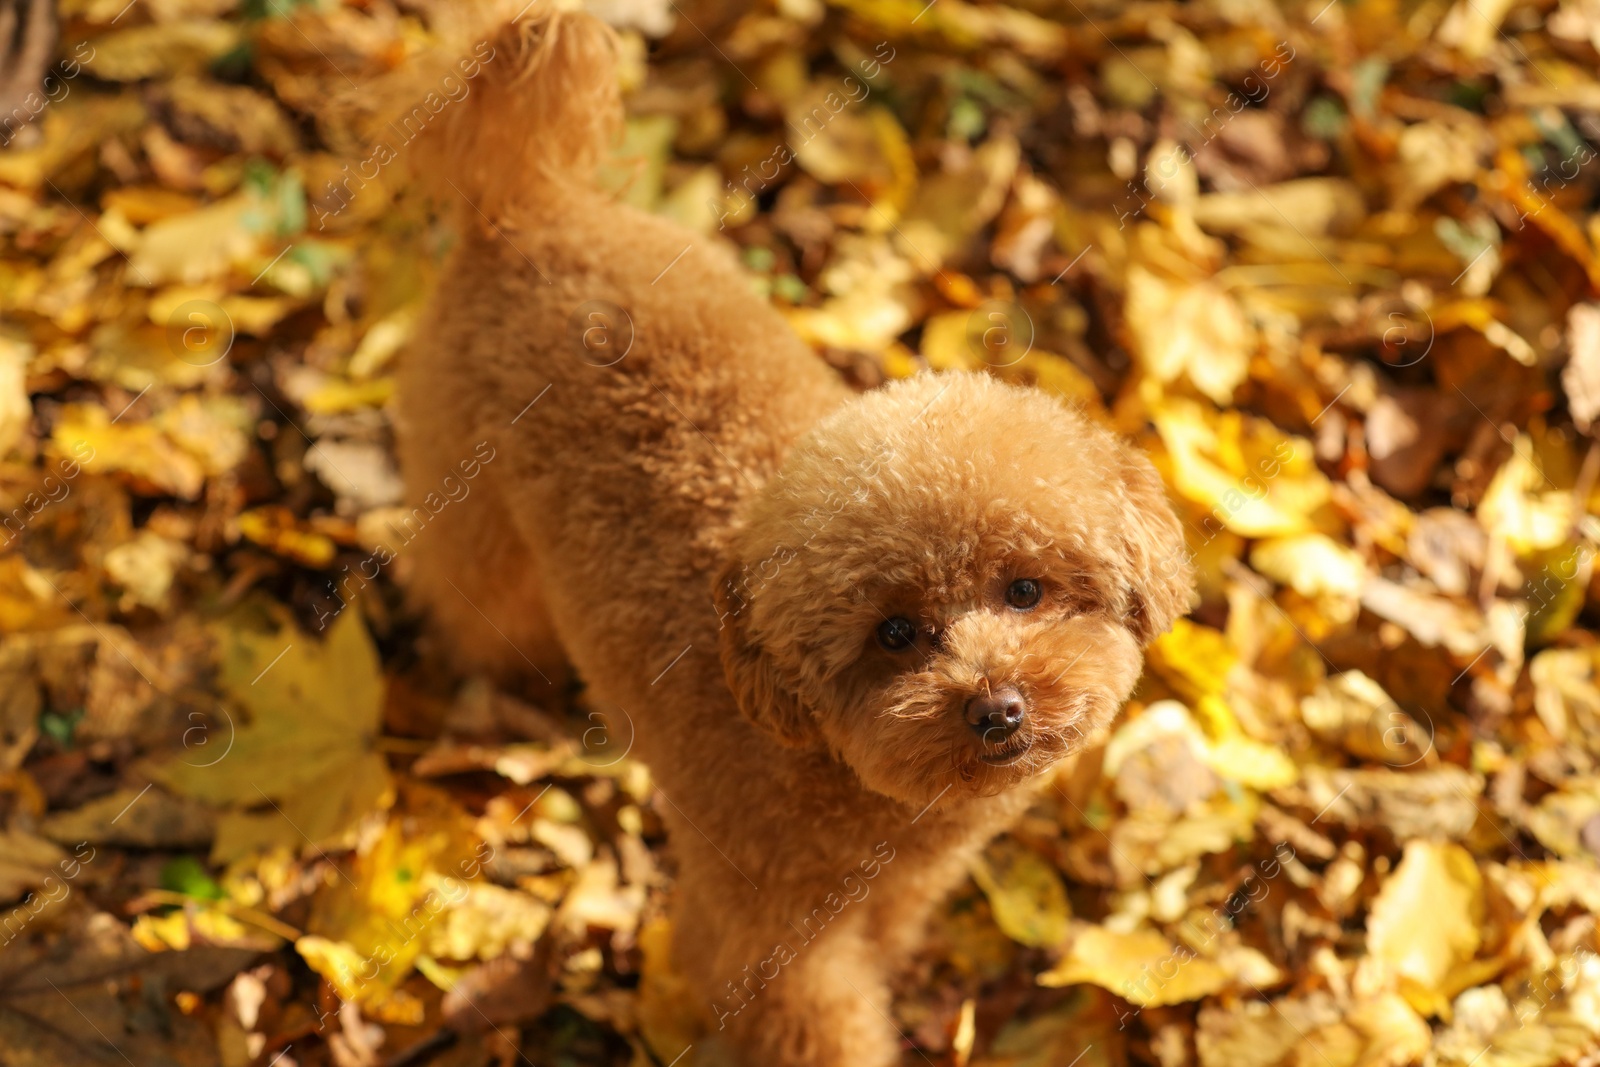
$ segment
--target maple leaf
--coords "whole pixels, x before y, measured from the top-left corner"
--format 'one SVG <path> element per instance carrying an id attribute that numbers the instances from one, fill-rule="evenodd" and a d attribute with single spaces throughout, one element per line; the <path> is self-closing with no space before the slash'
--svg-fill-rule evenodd
<path id="1" fill-rule="evenodd" d="M 336 619 L 321 642 L 286 625 L 272 632 L 223 630 L 220 679 L 223 692 L 248 720 L 234 725 L 231 744 L 221 756 L 210 757 L 210 746 L 226 742 L 212 739 L 200 759 L 191 751 L 150 768 L 151 775 L 174 791 L 225 809 L 219 820 L 211 859 L 221 864 L 273 846 L 325 848 L 345 845 L 361 817 L 392 805 L 393 789 L 386 761 L 373 749 L 380 726 L 383 688 L 376 652 L 356 611 L 346 611 Z"/>

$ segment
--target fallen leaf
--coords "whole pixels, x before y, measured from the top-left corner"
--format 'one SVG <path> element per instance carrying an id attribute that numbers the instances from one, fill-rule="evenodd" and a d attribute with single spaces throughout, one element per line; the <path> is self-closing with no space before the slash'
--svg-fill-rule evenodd
<path id="1" fill-rule="evenodd" d="M 1256 342 L 1254 332 L 1231 295 L 1209 282 L 1192 283 L 1165 279 L 1137 265 L 1128 271 L 1126 313 L 1138 356 L 1144 369 L 1163 385 L 1174 382 L 1181 374 L 1214 403 L 1226 405 L 1246 376 Z"/>
<path id="2" fill-rule="evenodd" d="M 215 814 L 201 804 L 168 794 L 162 790 L 129 787 L 116 791 L 73 810 L 53 813 L 41 822 L 40 830 L 43 835 L 68 848 L 79 842 L 149 849 L 189 849 L 209 845 L 214 832 Z"/>
<path id="3" fill-rule="evenodd" d="M 1013 940 L 1030 947 L 1047 948 L 1060 944 L 1067 936 L 1070 911 L 1064 886 L 1058 873 L 1036 854 L 1014 843 L 1002 843 L 994 846 L 974 861 L 972 871 L 974 879 L 987 897 L 996 923 Z"/>
<path id="4" fill-rule="evenodd" d="M 1562 387 L 1568 398 L 1568 405 L 1578 429 L 1588 432 L 1600 411 L 1600 304 L 1574 304 L 1569 310 L 1567 323 L 1569 359 L 1561 374 Z"/>
<path id="5" fill-rule="evenodd" d="M 1175 945 L 1153 929 L 1118 933 L 1097 925 L 1085 925 L 1077 932 L 1064 959 L 1038 979 L 1040 986 L 1058 986 L 1085 983 L 1095 984 L 1143 1008 L 1188 1002 L 1218 992 L 1229 983 L 1228 975 L 1216 964 L 1183 945 Z"/>
<path id="6" fill-rule="evenodd" d="M 360 817 L 391 804 L 393 795 L 386 761 L 373 750 L 381 713 L 382 687 L 377 658 L 358 611 L 341 612 L 320 641 L 284 625 L 273 632 L 226 628 L 219 634 L 222 647 L 220 675 L 224 691 L 247 719 L 232 724 L 236 731 L 230 751 L 203 766 L 177 758 L 151 766 L 151 774 L 177 793 L 223 807 L 211 856 L 220 864 L 273 845 L 326 848 L 342 845 Z"/>
<path id="7" fill-rule="evenodd" d="M 1386 964 L 1396 975 L 1430 991 L 1441 991 L 1459 968 L 1472 960 L 1483 940 L 1479 928 L 1484 909 L 1482 879 L 1472 855 L 1457 844 L 1412 840 L 1407 843 L 1400 863 L 1385 880 L 1371 906 L 1367 922 L 1367 947 L 1373 958 Z"/>

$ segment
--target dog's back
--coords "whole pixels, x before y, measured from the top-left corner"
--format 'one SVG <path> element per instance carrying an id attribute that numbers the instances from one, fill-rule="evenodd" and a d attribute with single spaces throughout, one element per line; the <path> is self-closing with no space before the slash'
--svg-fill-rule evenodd
<path id="1" fill-rule="evenodd" d="M 730 255 L 708 238 L 627 206 L 594 189 L 594 172 L 621 123 L 612 32 L 591 15 L 550 12 L 538 2 L 486 37 L 493 50 L 465 97 L 449 106 L 419 145 L 420 171 L 440 200 L 455 207 L 460 239 L 404 368 L 401 384 L 401 451 L 410 507 L 427 509 L 462 460 L 487 453 L 471 498 L 441 509 L 414 550 L 414 588 L 466 661 L 502 674 L 554 679 L 564 658 L 605 694 L 624 663 L 648 680 L 691 643 L 716 662 L 708 582 L 734 505 L 773 471 L 787 445 L 848 393 L 755 292 Z M 641 698 L 621 684 L 609 699 Z"/>

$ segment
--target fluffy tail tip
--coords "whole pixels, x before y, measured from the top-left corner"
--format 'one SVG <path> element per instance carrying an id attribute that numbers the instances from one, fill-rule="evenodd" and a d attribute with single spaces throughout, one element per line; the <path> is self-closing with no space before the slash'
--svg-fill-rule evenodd
<path id="1" fill-rule="evenodd" d="M 617 75 L 618 45 L 614 31 L 594 15 L 560 6 L 556 0 L 493 0 L 465 11 L 453 4 L 440 4 L 441 44 L 364 93 L 364 111 L 376 137 L 403 141 L 417 180 L 442 203 L 464 198 L 487 218 L 502 219 L 539 204 L 555 186 L 588 186 L 620 131 L 623 116 Z"/>

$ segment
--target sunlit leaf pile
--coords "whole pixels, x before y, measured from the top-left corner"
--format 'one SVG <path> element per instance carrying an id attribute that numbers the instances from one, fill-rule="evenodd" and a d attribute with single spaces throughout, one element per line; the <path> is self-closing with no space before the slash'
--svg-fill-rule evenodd
<path id="1" fill-rule="evenodd" d="M 895 1001 L 909 1061 L 961 1067 L 1150 1064 L 1166 1067 L 1526 1067 L 1594 1063 L 1600 1047 L 1600 645 L 1600 519 L 1600 5 L 1591 0 L 1214 0 L 1200 3 L 923 0 L 596 0 L 622 32 L 630 121 L 607 178 L 627 199 L 736 246 L 756 285 L 824 359 L 862 389 L 927 369 L 980 369 L 1069 398 L 1151 450 L 1184 517 L 1203 596 L 1193 615 L 1157 642 L 1128 712 L 971 871 Z M 686 1064 L 713 1060 L 667 950 L 671 858 L 627 729 L 583 703 L 543 707 L 452 670 L 404 601 L 405 552 L 376 554 L 401 500 L 392 425 L 394 373 L 451 238 L 448 211 L 407 190 L 406 137 L 364 141 L 344 106 L 433 41 L 428 10 L 404 0 L 61 0 L 57 64 L 0 125 L 0 719 L 0 1064 Z"/>

